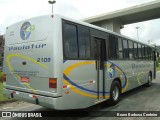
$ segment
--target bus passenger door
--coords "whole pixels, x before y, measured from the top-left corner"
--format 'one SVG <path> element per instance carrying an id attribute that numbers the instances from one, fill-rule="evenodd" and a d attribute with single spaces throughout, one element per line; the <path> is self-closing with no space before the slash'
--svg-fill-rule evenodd
<path id="1" fill-rule="evenodd" d="M 105 74 L 103 73 L 105 73 L 104 69 L 105 71 L 104 66 L 104 61 L 106 57 L 105 48 L 105 40 L 103 39 L 98 38 L 94 38 L 94 53 L 96 61 L 96 65 L 95 67 L 97 75 L 96 74 L 97 78 L 97 97 L 98 101 L 104 99 L 105 97 L 105 92 L 104 94 L 105 90 Z"/>

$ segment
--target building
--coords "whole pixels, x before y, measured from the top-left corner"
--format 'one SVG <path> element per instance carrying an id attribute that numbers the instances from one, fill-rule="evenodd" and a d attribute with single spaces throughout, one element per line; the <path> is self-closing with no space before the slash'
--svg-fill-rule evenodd
<path id="1" fill-rule="evenodd" d="M 4 35 L 0 35 L 0 71 L 2 67 L 3 57 L 4 47 L 5 39 Z"/>

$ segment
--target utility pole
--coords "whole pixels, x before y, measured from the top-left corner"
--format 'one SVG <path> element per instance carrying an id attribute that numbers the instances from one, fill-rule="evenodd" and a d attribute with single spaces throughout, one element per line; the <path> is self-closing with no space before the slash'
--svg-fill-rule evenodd
<path id="1" fill-rule="evenodd" d="M 141 27 L 136 27 L 137 31 L 137 38 L 139 42 L 139 38 L 138 29 Z"/>
<path id="2" fill-rule="evenodd" d="M 53 16 L 53 4 L 57 3 L 56 2 L 55 0 L 49 0 L 48 3 L 52 5 L 52 18 Z"/>

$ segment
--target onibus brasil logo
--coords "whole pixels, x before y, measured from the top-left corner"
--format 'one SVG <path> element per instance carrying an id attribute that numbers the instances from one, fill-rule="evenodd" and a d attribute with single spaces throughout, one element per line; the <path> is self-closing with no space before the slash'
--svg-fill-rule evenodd
<path id="1" fill-rule="evenodd" d="M 31 32 L 35 30 L 35 25 L 31 25 L 30 22 L 24 22 L 21 27 L 20 32 L 20 36 L 22 39 L 23 40 L 27 40 L 29 37 L 31 33 Z"/>

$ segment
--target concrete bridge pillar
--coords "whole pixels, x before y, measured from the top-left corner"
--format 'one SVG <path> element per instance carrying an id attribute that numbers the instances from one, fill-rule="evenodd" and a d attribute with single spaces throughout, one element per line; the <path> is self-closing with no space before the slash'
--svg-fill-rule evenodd
<path id="1" fill-rule="evenodd" d="M 122 29 L 124 27 L 120 21 L 116 20 L 105 20 L 103 21 L 91 23 L 93 24 L 100 27 L 110 30 L 114 32 L 120 33 L 120 29 Z"/>

